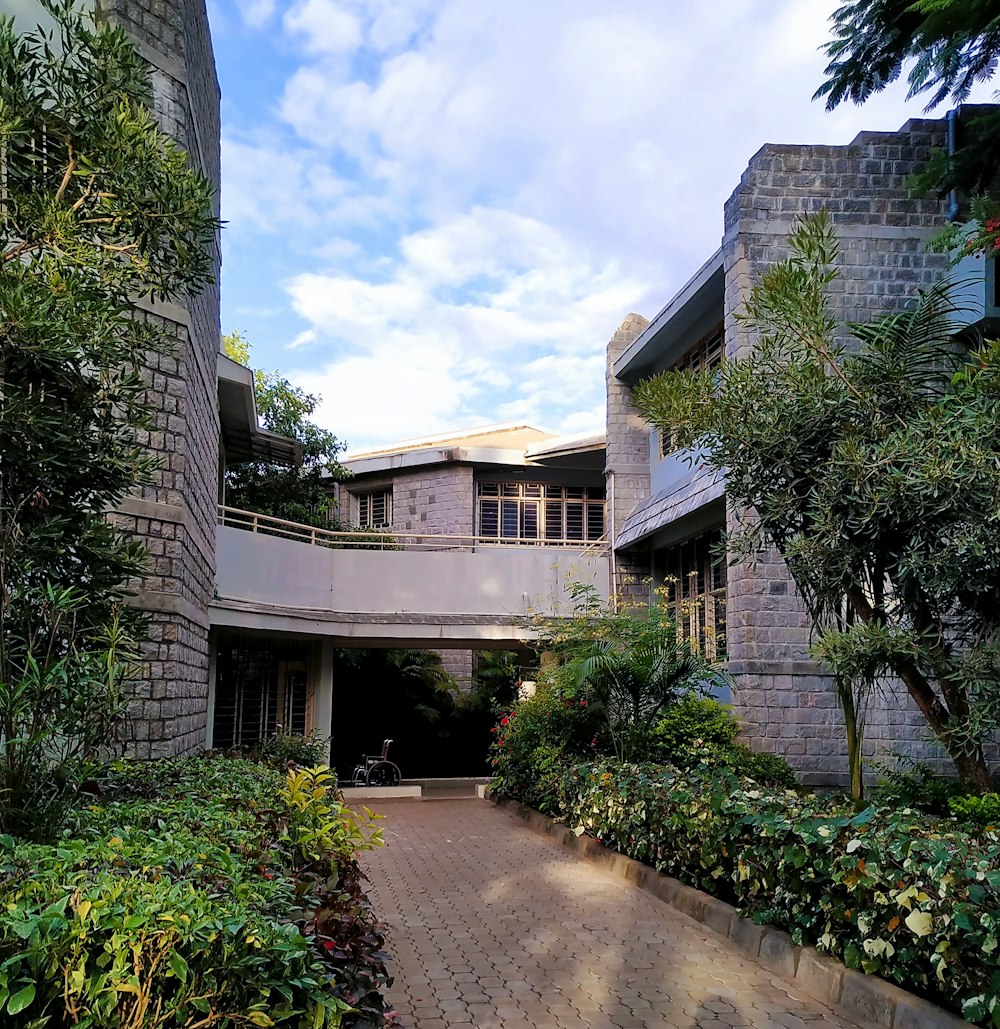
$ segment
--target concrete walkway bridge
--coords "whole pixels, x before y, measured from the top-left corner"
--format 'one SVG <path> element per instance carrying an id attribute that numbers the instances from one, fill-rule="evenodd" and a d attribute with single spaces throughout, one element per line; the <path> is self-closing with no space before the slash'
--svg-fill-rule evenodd
<path id="1" fill-rule="evenodd" d="M 212 626 L 308 634 L 337 639 L 339 646 L 361 646 L 482 648 L 512 645 L 532 636 L 525 622 L 533 616 L 565 617 L 572 613 L 571 585 L 591 586 L 603 600 L 609 596 L 609 560 L 607 544 L 565 540 L 507 539 L 501 542 L 466 536 L 401 533 L 335 532 L 220 506 L 217 533 L 216 597 L 209 610 Z"/>

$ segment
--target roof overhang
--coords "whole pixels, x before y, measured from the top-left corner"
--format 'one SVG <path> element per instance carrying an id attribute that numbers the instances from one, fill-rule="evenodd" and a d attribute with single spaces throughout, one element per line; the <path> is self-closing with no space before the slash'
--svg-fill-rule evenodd
<path id="1" fill-rule="evenodd" d="M 723 472 L 696 465 L 667 488 L 652 496 L 641 500 L 626 518 L 615 542 L 615 549 L 620 550 L 642 543 L 672 527 L 680 532 L 712 505 L 722 502 L 726 491 Z"/>
<path id="2" fill-rule="evenodd" d="M 254 392 L 253 371 L 220 353 L 217 358 L 217 375 L 220 430 L 226 461 L 229 465 L 255 461 L 260 461 L 292 466 L 301 464 L 302 456 L 300 443 L 263 428 L 259 424 Z"/>
<path id="3" fill-rule="evenodd" d="M 723 252 L 720 248 L 695 274 L 655 317 L 646 328 L 615 362 L 613 369 L 615 376 L 628 385 L 633 385 L 642 379 L 668 368 L 723 319 L 724 311 L 725 276 Z"/>

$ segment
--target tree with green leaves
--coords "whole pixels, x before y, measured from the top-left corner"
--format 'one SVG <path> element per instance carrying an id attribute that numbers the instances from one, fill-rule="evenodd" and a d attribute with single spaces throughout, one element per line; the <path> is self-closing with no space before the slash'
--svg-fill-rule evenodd
<path id="1" fill-rule="evenodd" d="M 43 0 L 57 28 L 18 35 L 10 19 L 0 19 L 0 481 L 0 820 L 5 829 L 48 818 L 69 761 L 102 745 L 126 698 L 122 688 L 142 630 L 138 613 L 125 606 L 127 579 L 141 573 L 146 556 L 140 542 L 122 537 L 106 515 L 134 487 L 151 482 L 157 464 L 136 434 L 153 426 L 145 358 L 174 345 L 156 321 L 136 317 L 135 297 L 177 300 L 195 293 L 213 278 L 216 231 L 210 186 L 153 120 L 148 69 L 121 31 L 78 13 L 71 0 Z"/>
<path id="2" fill-rule="evenodd" d="M 969 349 L 953 336 L 954 307 L 944 285 L 919 296 L 909 310 L 844 327 L 831 316 L 827 296 L 837 277 L 838 246 L 828 218 L 823 214 L 802 220 L 789 239 L 791 257 L 766 269 L 748 299 L 742 325 L 756 338 L 752 352 L 712 373 L 667 372 L 637 387 L 636 405 L 659 429 L 672 432 L 682 447 L 698 448 L 707 467 L 725 470 L 728 499 L 747 516 L 727 540 L 730 553 L 745 560 L 772 544 L 786 562 L 816 627 L 815 651 L 842 683 L 869 691 L 887 676 L 900 680 L 966 784 L 988 790 L 991 780 L 981 744 L 1000 723 L 1000 462 L 1000 345 Z"/>
<path id="3" fill-rule="evenodd" d="M 226 469 L 226 496 L 228 506 L 318 527 L 338 528 L 337 507 L 330 488 L 333 482 L 346 478 L 350 474 L 337 460 L 346 447 L 334 434 L 311 420 L 322 399 L 293 385 L 277 371 L 268 372 L 257 370 L 254 374 L 254 388 L 259 417 L 269 430 L 297 441 L 302 451 L 302 467 L 291 467 L 263 461 L 240 463 Z M 250 366 L 251 346 L 243 334 L 237 330 L 223 337 L 227 355 L 246 367 Z"/>
<path id="4" fill-rule="evenodd" d="M 825 70 L 827 78 L 814 95 L 825 100 L 829 111 L 847 99 L 859 105 L 907 72 L 908 97 L 926 96 L 928 111 L 950 99 L 956 103 L 966 102 L 974 85 L 993 79 L 1000 57 L 1000 8 L 994 0 L 855 0 L 838 8 L 832 17 L 834 38 L 825 46 L 830 62 Z M 981 227 L 964 241 L 966 253 L 993 250 L 1000 246 L 1000 109 L 978 114 L 962 125 L 962 136 L 954 153 L 940 153 L 914 178 L 913 191 L 921 194 L 935 189 L 941 195 L 955 189 L 973 198 L 973 214 Z M 945 243 L 959 242 L 956 236 L 949 236 Z"/>

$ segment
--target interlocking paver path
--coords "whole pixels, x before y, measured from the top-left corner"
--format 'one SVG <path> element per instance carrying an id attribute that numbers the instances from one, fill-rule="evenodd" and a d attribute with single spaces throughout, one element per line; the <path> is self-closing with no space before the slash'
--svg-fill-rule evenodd
<path id="1" fill-rule="evenodd" d="M 395 983 L 388 993 L 408 1029 L 440 1029 L 454 1025 L 512 1029 L 532 1026 L 565 1029 L 723 1029 L 727 1027 L 802 1029 L 823 1025 L 845 1029 L 856 1025 L 814 1001 L 701 924 L 529 830 L 520 819 L 479 799 L 430 802 L 380 802 L 387 846 L 363 858 L 378 911 L 389 926 Z"/>

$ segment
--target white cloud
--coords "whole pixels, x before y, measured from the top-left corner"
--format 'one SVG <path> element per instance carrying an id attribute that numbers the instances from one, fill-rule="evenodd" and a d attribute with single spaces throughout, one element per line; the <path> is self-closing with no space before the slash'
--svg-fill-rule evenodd
<path id="1" fill-rule="evenodd" d="M 331 55 L 349 54 L 358 48 L 362 41 L 362 27 L 358 16 L 334 0 L 303 0 L 291 8 L 284 17 L 284 26 L 291 34 L 305 36 L 305 49 L 312 53 Z"/>
<path id="2" fill-rule="evenodd" d="M 295 313 L 310 324 L 317 354 L 324 340 L 342 353 L 317 374 L 319 383 L 336 384 L 337 399 L 322 415 L 356 447 L 392 438 L 389 423 L 404 425 L 406 436 L 498 419 L 519 418 L 576 430 L 581 409 L 587 411 L 585 429 L 600 429 L 604 343 L 639 286 L 610 268 L 594 268 L 550 228 L 532 220 L 494 210 L 478 209 L 439 226 L 412 234 L 401 241 L 399 262 L 380 280 L 312 272 L 294 277 L 286 286 Z M 388 391 L 381 402 L 373 403 L 384 380 Z M 310 375 L 310 388 L 327 396 Z M 342 404 L 345 387 L 353 396 Z"/>
<path id="3" fill-rule="evenodd" d="M 237 7 L 245 23 L 252 28 L 261 28 L 272 18 L 276 10 L 276 0 L 236 0 Z"/>
<path id="4" fill-rule="evenodd" d="M 540 5 L 536 0 L 296 0 L 281 20 L 280 52 L 295 55 L 273 109 L 226 136 L 224 205 L 241 245 L 257 231 L 286 239 L 284 287 L 295 327 L 274 335 L 278 346 L 293 338 L 302 378 L 328 399 L 324 417 L 355 446 L 508 417 L 529 418 L 571 433 L 601 425 L 605 343 L 627 312 L 655 313 L 720 243 L 724 204 L 753 154 L 765 143 L 848 143 L 860 129 L 894 129 L 921 107 L 902 104 L 903 87 L 894 87 L 861 108 L 846 106 L 829 115 L 810 97 L 822 80 L 829 16 L 839 0 L 723 0 L 715 5 L 668 4 L 658 0 L 555 0 Z M 270 10 L 267 0 L 243 0 L 245 9 Z"/>

